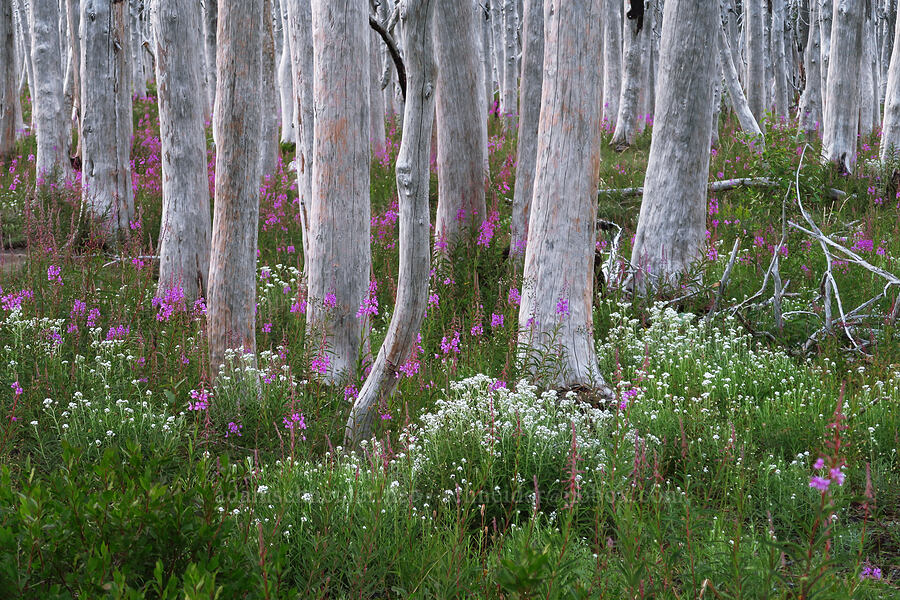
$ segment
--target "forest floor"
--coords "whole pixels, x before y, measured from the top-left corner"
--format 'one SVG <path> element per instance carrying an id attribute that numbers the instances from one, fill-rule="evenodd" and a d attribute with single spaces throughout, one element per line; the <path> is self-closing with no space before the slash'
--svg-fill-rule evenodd
<path id="1" fill-rule="evenodd" d="M 79 210 L 79 182 L 36 191 L 32 138 L 24 138 L 18 158 L 0 163 L 0 413 L 0 596 L 23 598 L 691 598 L 899 598 L 900 594 L 900 335 L 896 320 L 900 250 L 900 190 L 877 161 L 878 135 L 862 140 L 857 175 L 844 177 L 818 163 L 819 145 L 807 145 L 792 123 L 769 123 L 766 150 L 760 150 L 724 119 L 709 179 L 768 177 L 776 184 L 710 194 L 706 256 L 684 285 L 649 298 L 630 298 L 619 284 L 637 221 L 640 198 L 601 194 L 597 216 L 623 228 L 617 248 L 614 227 L 598 234 L 598 256 L 612 266 L 598 280 L 594 315 L 600 370 L 617 391 L 616 403 L 602 406 L 521 378 L 515 347 L 520 282 L 507 259 L 516 144 L 492 117 L 487 215 L 480 215 L 468 240 L 433 268 L 429 305 L 416 353 L 403 367 L 397 393 L 379 409 L 376 440 L 351 455 L 338 446 L 359 379 L 334 388 L 317 382 L 314 370 L 326 349 L 306 336 L 300 275 L 303 265 L 295 177 L 287 170 L 291 149 L 261 187 L 257 358 L 232 357 L 233 374 L 213 382 L 207 370 L 203 306 L 173 294 L 156 297 L 154 253 L 161 213 L 159 121 L 152 98 L 136 100 L 133 169 L 138 214 L 123 245 L 111 249 Z M 387 147 L 372 162 L 372 252 L 377 306 L 371 344 L 376 349 L 386 330 L 396 289 L 398 217 L 393 170 L 401 133 L 394 127 Z M 624 153 L 604 146 L 601 189 L 641 186 L 649 146 L 649 129 Z M 529 357 L 550 370 L 554 353 Z"/>

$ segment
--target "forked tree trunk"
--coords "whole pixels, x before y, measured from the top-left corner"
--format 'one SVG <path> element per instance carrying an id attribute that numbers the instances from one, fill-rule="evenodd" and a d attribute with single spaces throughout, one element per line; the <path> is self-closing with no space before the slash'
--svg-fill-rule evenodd
<path id="1" fill-rule="evenodd" d="M 657 112 L 649 156 L 643 197 L 633 249 L 634 281 L 636 291 L 643 292 L 658 285 L 674 283 L 700 257 L 705 237 L 707 184 L 708 179 L 713 92 L 712 75 L 715 64 L 712 53 L 707 51 L 709 31 L 719 27 L 719 6 L 704 0 L 667 0 L 664 10 L 657 95 Z"/>
<path id="2" fill-rule="evenodd" d="M 636 125 L 640 87 L 642 80 L 642 55 L 644 48 L 644 41 L 645 31 L 643 19 L 635 19 L 625 19 L 624 28 L 624 72 L 614 133 L 611 142 L 612 146 L 630 146 L 634 141 L 637 131 Z"/>
<path id="3" fill-rule="evenodd" d="M 747 98 L 750 109 L 759 124 L 763 124 L 763 118 L 767 109 L 767 100 L 768 96 L 766 87 L 765 66 L 767 50 L 764 44 L 765 17 L 766 11 L 764 6 L 765 0 L 745 0 L 747 8 L 746 12 L 747 20 L 745 24 L 746 40 L 747 82 L 746 80 Z"/>
<path id="4" fill-rule="evenodd" d="M 211 370 L 214 375 L 223 364 L 226 348 L 256 354 L 256 277 L 260 178 L 259 143 L 261 128 L 261 98 L 260 91 L 263 0 L 219 0 L 217 22 L 217 86 L 214 120 L 217 140 L 215 196 L 208 285 L 207 322 Z"/>
<path id="5" fill-rule="evenodd" d="M 851 172 L 856 161 L 857 138 L 859 125 L 860 87 L 860 72 L 863 44 L 864 2 L 857 0 L 834 0 L 834 9 L 831 38 L 831 49 L 824 118 L 823 145 L 823 155 L 826 160 L 837 165 L 847 172 Z"/>
<path id="6" fill-rule="evenodd" d="M 0 158 L 5 158 L 15 153 L 16 131 L 16 102 L 17 92 L 15 50 L 15 28 L 13 17 L 12 6 L 10 2 L 0 2 L 0 65 L 4 65 L 0 69 Z"/>
<path id="7" fill-rule="evenodd" d="M 596 208 L 601 152 L 601 106 L 594 100 L 600 92 L 601 76 L 596 66 L 600 58 L 601 26 L 604 16 L 602 0 L 546 0 L 545 5 L 545 48 L 555 50 L 544 54 L 544 72 L 534 192 L 525 259 L 522 300 L 519 312 L 519 351 L 525 370 L 536 376 L 540 371 L 547 376 L 549 385 L 564 386 L 585 385 L 608 390 L 597 368 L 592 314 Z M 530 359 L 554 353 L 552 372 L 544 372 Z"/>
<path id="8" fill-rule="evenodd" d="M 398 288 L 394 310 L 386 336 L 370 372 L 354 404 L 345 429 L 345 445 L 351 449 L 371 436 L 377 408 L 393 391 L 397 382 L 397 369 L 407 361 L 414 346 L 423 320 L 427 302 L 430 260 L 429 223 L 430 146 L 434 107 L 435 69 L 432 42 L 432 18 L 434 7 L 443 0 L 403 0 L 401 4 L 408 92 L 405 110 L 403 136 L 397 161 L 396 173 L 400 213 L 400 244 Z"/>
<path id="9" fill-rule="evenodd" d="M 762 138 L 763 134 L 759 125 L 750 108 L 739 81 L 736 68 L 732 60 L 733 56 L 723 27 L 717 27 L 716 44 L 725 82 L 733 108 L 740 124 L 742 131 L 755 137 Z"/>
<path id="10" fill-rule="evenodd" d="M 193 0 L 157 0 L 152 15 L 155 37 L 156 75 L 162 148 L 162 188 L 163 208 L 159 239 L 160 272 L 158 286 L 161 293 L 180 286 L 189 302 L 205 295 L 210 265 L 210 209 L 203 110 L 206 99 L 205 80 L 203 76 L 204 56 L 196 51 L 201 45 L 201 7 Z"/>
<path id="11" fill-rule="evenodd" d="M 31 58 L 34 66 L 35 80 L 32 97 L 37 144 L 36 169 L 39 179 L 48 178 L 53 181 L 63 181 L 69 178 L 72 172 L 68 154 L 71 128 L 69 118 L 64 112 L 63 77 L 63 59 L 58 26 L 60 15 L 58 0 L 30 0 L 30 21 L 33 41 Z"/>
<path id="12" fill-rule="evenodd" d="M 280 150 L 278 143 L 280 135 L 280 130 L 278 118 L 278 92 L 276 84 L 276 57 L 274 39 L 272 12 L 272 0 L 263 0 L 262 43 L 262 56 L 260 82 L 260 88 L 262 104 L 262 128 L 259 141 L 260 153 L 260 176 L 274 174 Z"/>
<path id="13" fill-rule="evenodd" d="M 369 318 L 358 313 L 368 293 L 371 262 L 370 245 L 370 173 L 368 88 L 369 42 L 368 5 L 362 2 L 335 3 L 331 0 L 312 0 L 312 27 L 314 50 L 314 91 L 315 111 L 312 203 L 310 209 L 309 280 L 308 323 L 310 339 L 319 344 L 319 353 L 328 354 L 329 364 L 323 378 L 331 383 L 355 376 L 359 360 L 367 350 Z"/>
<path id="14" fill-rule="evenodd" d="M 890 59 L 884 105 L 884 113 L 880 154 L 881 161 L 885 164 L 895 162 L 900 156 L 900 50 L 900 27 L 895 26 L 893 46 L 894 50 Z"/>
<path id="15" fill-rule="evenodd" d="M 82 202 L 94 217 L 105 220 L 108 228 L 108 237 L 115 239 L 129 230 L 129 221 L 135 212 L 131 179 L 130 152 L 133 127 L 132 116 L 132 86 L 128 57 L 130 53 L 130 18 L 126 3 L 109 0 L 81 0 L 81 56 L 82 72 L 81 83 L 83 143 Z"/>
<path id="16" fill-rule="evenodd" d="M 544 46 L 544 9 L 542 0 L 525 0 L 523 8 L 523 51 L 517 148 L 517 164 L 514 195 L 512 209 L 510 255 L 519 266 L 523 261 L 528 232 L 528 225 L 533 194 L 540 114 L 543 76 Z"/>
<path id="17" fill-rule="evenodd" d="M 479 85 L 479 72 L 482 67 L 478 59 L 477 40 L 478 31 L 469 2 L 439 2 L 434 9 L 434 49 L 437 68 L 436 107 L 437 135 L 438 203 L 435 227 L 436 246 L 448 252 L 475 221 L 485 218 L 484 160 L 487 119 Z"/>
<path id="18" fill-rule="evenodd" d="M 602 48 L 603 77 L 602 90 L 603 100 L 602 119 L 608 122 L 610 127 L 614 127 L 618 114 L 618 106 L 621 92 L 622 74 L 623 30 L 622 0 L 604 0 L 604 12 L 601 20 L 603 29 Z"/>
<path id="19" fill-rule="evenodd" d="M 818 136 L 823 116 L 822 103 L 821 72 L 820 26 L 817 1 L 813 0 L 810 5 L 809 18 L 810 23 L 806 46 L 804 53 L 804 65 L 806 73 L 806 81 L 799 108 L 800 127 L 809 139 Z"/>
<path id="20" fill-rule="evenodd" d="M 304 262 L 304 272 L 308 272 L 309 240 L 309 230 L 308 213 L 312 197 L 312 155 L 314 135 L 313 68 L 312 20 L 310 0 L 285 0 L 288 8 L 288 21 L 287 32 L 290 39 L 290 44 L 293 82 L 295 127 L 297 134 L 297 143 L 294 163 L 298 178 L 298 194 Z"/>

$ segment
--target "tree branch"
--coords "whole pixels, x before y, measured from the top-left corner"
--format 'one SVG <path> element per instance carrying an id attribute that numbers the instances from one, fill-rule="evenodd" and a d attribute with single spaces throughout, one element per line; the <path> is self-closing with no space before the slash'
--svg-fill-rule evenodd
<path id="1" fill-rule="evenodd" d="M 373 15 L 369 15 L 369 23 L 372 29 L 379 34 L 385 43 L 395 65 L 397 71 L 399 84 L 404 101 L 406 101 L 407 92 L 406 87 L 407 80 L 406 71 L 400 52 L 394 40 L 390 34 L 378 21 Z"/>

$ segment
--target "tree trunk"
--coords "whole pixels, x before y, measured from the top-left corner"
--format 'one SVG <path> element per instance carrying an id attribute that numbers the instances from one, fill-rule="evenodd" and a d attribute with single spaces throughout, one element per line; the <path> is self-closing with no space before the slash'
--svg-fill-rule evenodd
<path id="1" fill-rule="evenodd" d="M 434 9 L 434 49 L 437 68 L 436 106 L 437 136 L 438 203 L 435 228 L 436 247 L 449 252 L 471 225 L 486 217 L 484 182 L 484 153 L 488 150 L 483 145 L 486 134 L 487 121 L 479 85 L 479 71 L 482 67 L 478 59 L 477 46 L 477 29 L 473 12 L 467 2 L 439 2 Z"/>
<path id="2" fill-rule="evenodd" d="M 859 133 L 860 137 L 867 137 L 875 130 L 875 115 L 880 112 L 877 106 L 878 100 L 876 93 L 878 86 L 876 78 L 875 31 L 874 19 L 868 18 L 864 22 L 862 59 L 859 79 L 860 91 L 860 112 Z"/>
<path id="3" fill-rule="evenodd" d="M 143 67 L 143 50 L 141 46 L 142 41 L 141 26 L 143 7 L 141 0 L 125 0 L 129 3 L 130 23 L 130 37 L 128 46 L 130 50 L 130 59 L 129 64 L 132 73 L 131 76 L 134 94 L 140 97 L 146 96 L 147 92 L 146 83 Z"/>
<path id="4" fill-rule="evenodd" d="M 623 42 L 622 41 L 622 23 L 623 19 L 622 10 L 622 0 L 604 0 L 604 8 L 602 20 L 603 36 L 602 43 L 603 59 L 603 86 L 602 90 L 603 102 L 602 119 L 608 122 L 610 128 L 614 127 L 618 114 L 618 107 L 621 91 Z"/>
<path id="5" fill-rule="evenodd" d="M 612 146 L 630 146 L 634 141 L 637 131 L 636 125 L 640 87 L 642 80 L 642 54 L 644 50 L 644 25 L 643 20 L 636 19 L 626 19 L 624 24 L 625 36 L 625 44 L 624 73 L 614 133 L 611 142 Z"/>
<path id="6" fill-rule="evenodd" d="M 713 100 L 712 72 L 715 65 L 712 54 L 707 51 L 708 32 L 719 26 L 718 6 L 705 0 L 668 0 L 664 10 L 660 56 L 660 70 L 657 91 L 657 112 L 649 156 L 644 191 L 632 255 L 636 291 L 641 292 L 658 285 L 673 284 L 700 258 L 705 239 L 707 183 L 709 166 L 712 106 Z"/>
<path id="7" fill-rule="evenodd" d="M 370 32 L 369 75 L 370 80 L 369 85 L 370 121 L 369 133 L 371 148 L 376 153 L 381 153 L 384 149 L 386 137 L 385 126 L 385 107 L 384 98 L 380 85 L 380 79 L 381 63 L 378 50 L 383 43 L 374 32 Z"/>
<path id="8" fill-rule="evenodd" d="M 540 117 L 543 74 L 544 50 L 544 9 L 542 0 L 526 0 L 523 7 L 523 52 L 517 156 L 517 163 L 511 227 L 511 255 L 518 265 L 523 260 L 528 234 L 528 225 L 532 200 L 538 141 L 538 130 Z"/>
<path id="9" fill-rule="evenodd" d="M 262 127 L 259 141 L 260 163 L 260 176 L 272 175 L 275 171 L 280 151 L 278 143 L 280 132 L 278 117 L 278 93 L 276 85 L 276 59 L 274 41 L 272 10 L 272 0 L 263 0 L 262 43 L 262 57 L 260 81 L 260 87 L 262 103 Z"/>
<path id="10" fill-rule="evenodd" d="M 72 96 L 72 113 L 66 117 L 73 119 L 77 128 L 77 143 L 72 153 L 75 157 L 81 157 L 81 142 L 82 138 L 81 125 L 82 121 L 81 114 L 82 110 L 81 93 L 81 61 L 80 6 L 81 0 L 66 0 L 67 12 L 68 40 L 68 52 L 71 58 L 72 78 L 73 91 Z"/>
<path id="11" fill-rule="evenodd" d="M 895 0 L 884 0 L 882 15 L 882 35 L 880 53 L 880 80 L 881 86 L 880 97 L 886 101 L 887 95 L 887 88 L 888 72 L 892 57 L 894 45 L 895 29 L 897 18 L 897 6 Z"/>
<path id="12" fill-rule="evenodd" d="M 331 382 L 355 376 L 360 356 L 367 350 L 368 318 L 357 314 L 368 294 L 371 261 L 370 250 L 370 209 L 369 198 L 370 174 L 368 86 L 369 43 L 368 4 L 360 2 L 336 4 L 330 0 L 312 0 L 312 26 L 314 49 L 314 90 L 315 112 L 312 204 L 310 208 L 309 281 L 308 324 L 311 339 L 321 336 L 320 352 L 331 355 L 324 379 Z"/>
<path id="13" fill-rule="evenodd" d="M 516 0 L 502 0 L 504 56 L 502 94 L 501 103 L 505 126 L 508 132 L 515 129 L 518 110 L 518 69 L 516 32 L 517 28 Z M 439 59 L 437 64 L 441 64 Z"/>
<path id="14" fill-rule="evenodd" d="M 525 258 L 522 300 L 519 312 L 519 353 L 533 377 L 544 371 L 529 359 L 552 352 L 555 369 L 546 374 L 550 384 L 560 386 L 588 385 L 608 390 L 597 368 L 592 315 L 593 285 L 593 265 L 595 250 L 596 193 L 601 157 L 601 107 L 596 100 L 601 88 L 600 72 L 596 69 L 601 53 L 601 24 L 605 16 L 601 0 L 547 0 L 545 4 L 545 48 L 555 50 L 545 53 L 541 109 L 533 200 Z"/>
<path id="15" fill-rule="evenodd" d="M 207 321 L 211 370 L 214 375 L 223 364 L 226 348 L 256 354 L 256 277 L 259 205 L 261 109 L 260 92 L 263 0 L 219 0 L 217 19 L 217 85 L 214 124 L 217 141 L 215 195 L 208 284 Z"/>
<path id="16" fill-rule="evenodd" d="M 16 138 L 16 108 L 17 87 L 15 65 L 15 28 L 11 2 L 1 2 L 0 7 L 0 65 L 4 65 L 0 70 L 0 158 L 5 158 L 14 154 Z"/>
<path id="17" fill-rule="evenodd" d="M 493 62 L 493 79 L 495 84 L 494 88 L 498 90 L 498 114 L 503 114 L 504 110 L 502 102 L 505 93 L 503 87 L 505 83 L 504 73 L 505 57 L 505 46 L 503 32 L 503 23 L 502 2 L 505 0 L 487 0 L 489 7 L 489 13 L 491 29 Z"/>
<path id="18" fill-rule="evenodd" d="M 834 8 L 831 38 L 831 47 L 827 91 L 825 103 L 823 141 L 823 155 L 826 160 L 840 166 L 845 172 L 851 172 L 856 161 L 857 138 L 859 125 L 860 87 L 860 72 L 863 44 L 864 3 L 857 0 L 834 0 Z"/>
<path id="19" fill-rule="evenodd" d="M 800 120 L 800 126 L 808 138 L 813 138 L 819 135 L 822 119 L 822 100 L 821 75 L 820 22 L 818 14 L 818 5 L 816 0 L 812 0 L 810 7 L 809 18 L 810 24 L 806 47 L 804 51 L 804 64 L 806 75 L 806 84 L 800 100 L 799 114 Z"/>
<path id="20" fill-rule="evenodd" d="M 397 162 L 396 173 L 400 213 L 400 247 L 398 287 L 394 312 L 385 338 L 370 372 L 355 402 L 345 429 L 345 445 L 352 448 L 371 436 L 377 408 L 393 391 L 397 382 L 397 369 L 407 361 L 414 346 L 423 320 L 427 302 L 430 260 L 429 223 L 430 142 L 434 110 L 435 69 L 432 44 L 432 17 L 435 5 L 443 0 L 402 0 L 401 9 L 405 22 L 403 27 L 408 94 L 405 110 L 403 136 Z"/>
<path id="21" fill-rule="evenodd" d="M 203 19 L 204 46 L 207 105 L 207 115 L 211 115 L 215 105 L 215 101 L 217 85 L 216 81 L 217 77 L 216 37 L 217 33 L 218 0 L 204 0 Z"/>
<path id="22" fill-rule="evenodd" d="M 81 58 L 82 72 L 81 83 L 83 143 L 82 202 L 94 217 L 106 220 L 109 238 L 114 239 L 129 231 L 129 222 L 135 212 L 131 178 L 130 155 L 133 126 L 132 115 L 132 86 L 128 58 L 130 51 L 130 16 L 127 11 L 126 3 L 109 0 L 81 0 Z"/>
<path id="23" fill-rule="evenodd" d="M 483 9 L 477 0 L 476 1 L 477 11 L 481 12 L 480 18 L 476 20 L 480 23 L 482 34 L 482 57 L 484 74 L 485 96 L 487 110 L 490 110 L 494 102 L 494 87 L 492 63 L 491 23 L 490 18 L 489 3 L 485 2 Z"/>
<path id="24" fill-rule="evenodd" d="M 304 271 L 308 270 L 309 242 L 308 212 L 312 199 L 312 156 L 314 133 L 313 68 L 312 19 L 310 0 L 285 0 L 288 8 L 288 33 L 290 40 L 294 100 L 295 128 L 297 132 L 297 143 L 294 162 L 298 177 L 298 194 L 304 262 Z"/>
<path id="25" fill-rule="evenodd" d="M 35 96 L 35 80 L 32 57 L 32 42 L 30 20 L 28 5 L 28 0 L 16 0 L 16 6 L 14 14 L 17 23 L 17 27 L 24 47 L 24 51 L 27 80 L 29 91 L 31 97 Z M 32 112 L 30 125 L 34 128 L 34 121 L 35 115 L 33 110 Z"/>
<path id="26" fill-rule="evenodd" d="M 774 83 L 774 113 L 776 118 L 785 119 L 789 116 L 788 65 L 785 42 L 785 0 L 772 0 L 772 23 L 771 27 L 772 59 Z"/>
<path id="27" fill-rule="evenodd" d="M 757 121 L 761 126 L 767 108 L 767 90 L 765 72 L 767 49 L 764 43 L 764 16 L 766 12 L 764 5 L 765 0 L 745 0 L 747 6 L 745 27 L 746 33 L 746 43 L 747 79 L 746 84 L 748 105 Z"/>
<path id="28" fill-rule="evenodd" d="M 210 265 L 210 211 L 203 109 L 206 98 L 203 78 L 204 57 L 196 52 L 201 45 L 201 7 L 193 0 L 157 0 L 152 16 L 155 35 L 156 76 L 160 123 L 163 209 L 159 240 L 160 271 L 159 278 L 160 296 L 167 290 L 180 287 L 189 301 L 205 296 Z"/>
<path id="29" fill-rule="evenodd" d="M 37 143 L 36 170 L 39 180 L 48 178 L 52 181 L 64 181 L 73 174 L 69 160 L 70 122 L 63 110 L 64 103 L 63 90 L 63 68 L 58 25 L 60 14 L 58 0 L 30 0 L 30 21 L 33 41 L 31 58 L 34 66 L 35 84 L 31 94 Z M 10 60 L 9 65 L 15 64 Z"/>
<path id="30" fill-rule="evenodd" d="M 811 0 L 819 2 L 819 10 L 818 14 L 819 20 L 821 61 L 820 61 L 821 89 L 823 93 L 823 122 L 824 118 L 825 107 L 827 100 L 827 83 L 830 66 L 831 39 L 833 20 L 833 0 Z"/>
<path id="31" fill-rule="evenodd" d="M 291 64 L 290 43 L 287 25 L 287 13 L 286 0 L 281 0 L 278 5 L 277 21 L 278 25 L 277 33 L 279 60 L 277 73 L 280 102 L 281 128 L 281 135 L 280 140 L 282 144 L 296 144 L 295 115 L 296 105 L 293 101 L 294 96 L 293 87 L 293 80 Z"/>
<path id="32" fill-rule="evenodd" d="M 741 126 L 742 131 L 755 137 L 762 138 L 763 134 L 759 125 L 750 108 L 739 81 L 737 71 L 732 59 L 732 54 L 724 28 L 720 26 L 717 32 L 716 44 L 725 82 L 733 108 Z"/>
<path id="33" fill-rule="evenodd" d="M 881 161 L 886 164 L 895 162 L 900 156 L 900 52 L 896 51 L 900 46 L 900 27 L 895 26 L 893 45 L 895 49 L 891 57 L 888 73 L 884 105 L 884 113 L 880 154 Z"/>

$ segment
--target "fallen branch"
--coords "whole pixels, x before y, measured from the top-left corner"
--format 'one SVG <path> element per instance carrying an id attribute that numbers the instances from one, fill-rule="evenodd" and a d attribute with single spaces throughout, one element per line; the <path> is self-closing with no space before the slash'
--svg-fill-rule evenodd
<path id="1" fill-rule="evenodd" d="M 726 191 L 742 187 L 750 188 L 769 187 L 776 187 L 779 183 L 769 178 L 763 177 L 756 178 L 740 178 L 710 182 L 708 185 L 708 192 L 719 192 Z M 643 193 L 643 187 L 634 187 L 632 188 L 606 189 L 597 190 L 599 195 L 641 196 Z M 847 196 L 847 192 L 833 188 L 828 188 L 828 195 L 830 199 L 842 199 Z"/>

